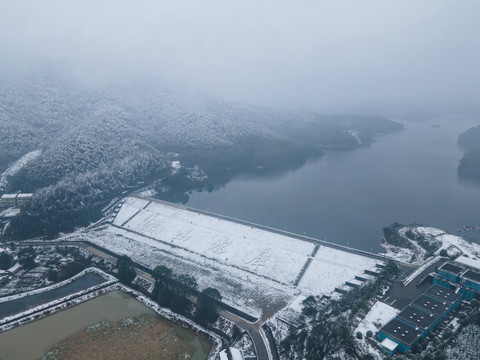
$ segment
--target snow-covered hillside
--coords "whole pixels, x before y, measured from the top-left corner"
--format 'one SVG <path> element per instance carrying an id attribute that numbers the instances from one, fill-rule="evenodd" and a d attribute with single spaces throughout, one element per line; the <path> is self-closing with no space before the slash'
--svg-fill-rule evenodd
<path id="1" fill-rule="evenodd" d="M 0 178 L 0 188 L 5 188 L 6 184 L 7 186 L 8 177 L 14 175 L 26 165 L 31 162 L 33 161 L 41 155 L 41 150 L 35 150 L 33 151 L 28 153 L 23 156 L 18 160 L 10 166 L 9 165 L 8 169 L 3 172 Z"/>
<path id="2" fill-rule="evenodd" d="M 396 230 L 401 239 L 403 239 L 405 246 L 394 245 L 383 241 L 382 246 L 386 251 L 389 257 L 402 261 L 420 265 L 424 263 L 430 255 L 440 255 L 441 253 L 455 259 L 457 261 L 480 269 L 480 244 L 467 240 L 460 236 L 449 234 L 442 230 L 437 228 L 420 226 L 401 226 Z M 431 254 L 426 249 L 426 247 L 431 249 Z"/>
<path id="3" fill-rule="evenodd" d="M 205 94 L 186 91 L 172 91 L 157 83 L 134 83 L 114 88 L 91 88 L 56 74 L 52 71 L 46 71 L 26 78 L 0 82 L 0 147 L 7 150 L 0 158 L 0 170 L 30 151 L 40 148 L 44 149 L 40 159 L 16 176 L 36 178 L 31 183 L 41 187 L 54 184 L 68 174 L 89 171 L 104 166 L 110 166 L 112 162 L 135 153 L 148 151 L 155 154 L 173 151 L 197 161 L 219 163 L 230 168 L 275 164 L 304 158 L 312 154 L 312 148 L 316 147 L 316 156 L 320 153 L 322 147 L 344 147 L 347 143 L 358 147 L 358 138 L 363 144 L 376 133 L 399 130 L 402 126 L 391 121 L 371 117 L 355 118 L 351 116 L 331 117 L 320 116 L 314 112 L 296 111 L 279 111 L 264 107 L 227 101 Z"/>
<path id="4" fill-rule="evenodd" d="M 312 111 L 280 111 L 264 107 L 227 101 L 204 94 L 185 91 L 171 91 L 159 83 L 125 83 L 114 87 L 86 85 L 51 70 L 7 81 L 0 80 L 0 151 L 0 173 L 30 152 L 40 149 L 42 154 L 11 173 L 4 192 L 23 192 L 34 193 L 34 200 L 10 224 L 6 236 L 17 239 L 56 234 L 61 231 L 72 231 L 74 227 L 98 221 L 100 210 L 116 197 L 166 177 L 169 157 L 172 153 L 186 167 L 198 165 L 214 183 L 224 182 L 240 172 L 272 171 L 297 167 L 305 162 L 307 158 L 320 156 L 325 148 L 354 148 L 370 142 L 379 133 L 401 130 L 402 126 L 386 119 L 352 116 L 322 116 Z M 172 198 L 185 199 L 181 192 L 191 190 L 196 184 L 182 186 L 182 178 L 174 178 L 177 187 Z M 125 167 L 140 170 L 133 176 L 123 177 Z"/>

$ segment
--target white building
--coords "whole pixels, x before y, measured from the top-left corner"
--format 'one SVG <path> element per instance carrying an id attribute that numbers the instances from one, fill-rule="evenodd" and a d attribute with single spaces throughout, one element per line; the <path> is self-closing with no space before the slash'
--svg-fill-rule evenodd
<path id="1" fill-rule="evenodd" d="M 32 200 L 33 194 L 31 193 L 18 193 L 16 194 L 3 194 L 0 199 L 0 207 L 10 207 L 21 206 L 26 203 Z"/>
<path id="2" fill-rule="evenodd" d="M 32 197 L 33 197 L 33 193 L 19 193 L 16 198 L 18 206 L 21 206 L 27 202 L 31 201 Z"/>
<path id="3" fill-rule="evenodd" d="M 17 195 L 17 194 L 3 194 L 0 199 L 0 206 L 5 207 L 12 207 L 17 205 L 16 199 Z"/>

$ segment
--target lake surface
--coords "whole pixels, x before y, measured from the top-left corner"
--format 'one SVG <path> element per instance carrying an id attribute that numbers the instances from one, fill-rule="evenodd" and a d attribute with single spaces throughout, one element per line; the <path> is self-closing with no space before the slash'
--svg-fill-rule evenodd
<path id="1" fill-rule="evenodd" d="M 223 187 L 212 192 L 192 192 L 187 206 L 202 209 L 277 228 L 369 251 L 380 251 L 380 243 L 383 232 L 382 228 L 394 222 L 407 224 L 417 223 L 440 228 L 453 233 L 464 226 L 480 224 L 480 187 L 462 184 L 457 178 L 457 165 L 463 154 L 457 145 L 458 135 L 478 122 L 443 117 L 422 123 L 405 122 L 406 131 L 379 137 L 371 146 L 349 151 L 332 151 L 316 161 L 310 161 L 300 169 L 275 177 L 262 176 L 237 177 Z M 468 236 L 478 238 L 480 234 L 468 232 Z"/>
<path id="2" fill-rule="evenodd" d="M 23 359 L 40 359 L 51 346 L 89 326 L 104 320 L 113 322 L 128 317 L 134 317 L 146 314 L 154 316 L 156 313 L 129 295 L 120 291 L 113 291 L 68 309 L 39 320 L 21 326 L 0 334 L 0 359 L 4 360 Z M 176 325 L 171 323 L 176 334 L 195 348 L 192 360 L 205 360 L 211 347 L 208 342 L 192 333 Z"/>

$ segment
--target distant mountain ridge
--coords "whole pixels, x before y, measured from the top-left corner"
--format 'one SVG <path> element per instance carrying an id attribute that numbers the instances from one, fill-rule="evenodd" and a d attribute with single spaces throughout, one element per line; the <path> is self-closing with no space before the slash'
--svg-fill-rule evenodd
<path id="1" fill-rule="evenodd" d="M 325 149 L 350 149 L 370 144 L 376 135 L 403 129 L 402 125 L 383 118 L 345 115 L 325 116 L 308 110 L 279 111 L 264 107 L 235 102 L 227 102 L 215 97 L 199 93 L 172 91 L 153 83 L 133 84 L 112 88 L 90 88 L 47 73 L 16 81 L 0 81 L 0 165 L 1 172 L 25 154 L 38 150 L 36 157 L 2 180 L 3 191 L 35 192 L 34 197 L 10 223 L 4 236 L 16 239 L 23 239 L 42 235 L 53 236 L 61 231 L 71 231 L 77 226 L 83 226 L 101 217 L 101 209 L 114 198 L 157 180 L 184 176 L 178 183 L 189 183 L 186 171 L 172 175 L 170 168 L 173 158 L 181 160 L 182 164 L 198 164 L 211 177 L 217 177 L 220 183 L 240 172 L 286 169 L 301 165 L 307 158 L 320 156 Z"/>
<path id="2" fill-rule="evenodd" d="M 274 166 L 290 160 L 320 155 L 325 148 L 352 148 L 371 143 L 376 134 L 403 129 L 400 124 L 382 118 L 350 116 L 325 116 L 309 111 L 279 111 L 263 107 L 233 102 L 227 102 L 209 95 L 197 93 L 182 94 L 172 92 L 156 84 L 140 84 L 136 86 L 113 89 L 94 90 L 50 76 L 37 76 L 15 83 L 0 82 L 0 146 L 6 150 L 0 158 L 0 171 L 4 169 L 11 163 L 26 153 L 39 148 L 43 150 L 41 157 L 11 178 L 11 190 L 33 191 L 44 186 L 52 185 L 71 174 L 78 174 L 107 166 L 120 159 L 133 156 L 137 153 L 147 153 L 159 156 L 167 152 L 175 152 L 184 157 L 207 167 L 249 168 Z"/>

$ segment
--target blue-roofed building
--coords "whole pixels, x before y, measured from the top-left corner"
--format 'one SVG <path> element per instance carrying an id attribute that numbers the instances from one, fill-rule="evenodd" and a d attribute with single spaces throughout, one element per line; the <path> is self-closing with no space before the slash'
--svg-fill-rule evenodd
<path id="1" fill-rule="evenodd" d="M 460 267 L 451 263 L 447 262 L 439 268 L 437 272 L 440 278 L 444 280 L 456 283 L 459 281 L 460 274 L 461 274 L 463 270 L 464 269 Z"/>
<path id="2" fill-rule="evenodd" d="M 425 295 L 421 295 L 415 299 L 411 304 L 411 306 L 428 313 L 438 317 L 437 323 L 444 319 L 450 311 L 450 305 L 445 302 L 439 301 Z"/>
<path id="3" fill-rule="evenodd" d="M 451 289 L 438 285 L 434 285 L 428 289 L 424 294 L 426 296 L 442 302 L 444 302 L 450 305 L 450 308 L 448 312 L 455 310 L 460 304 L 463 298 L 463 294 L 461 291 L 460 287 L 455 289 Z"/>
<path id="4" fill-rule="evenodd" d="M 407 306 L 403 311 L 398 314 L 396 319 L 412 327 L 422 331 L 422 337 L 426 336 L 429 332 L 433 330 L 438 323 L 439 318 L 433 314 L 425 312 L 416 308 L 412 306 Z"/>
<path id="5" fill-rule="evenodd" d="M 457 265 L 447 262 L 440 267 L 434 276 L 433 285 L 421 295 L 416 298 L 391 321 L 379 330 L 378 337 L 382 351 L 390 356 L 397 351 L 404 353 L 411 351 L 413 345 L 426 336 L 451 312 L 458 308 L 464 298 L 470 299 L 476 294 L 480 294 L 480 272 L 476 270 L 466 270 L 465 266 Z"/>
<path id="6" fill-rule="evenodd" d="M 422 337 L 423 333 L 419 330 L 396 319 L 392 320 L 380 329 L 378 335 L 378 339 L 383 343 L 385 339 L 390 339 L 398 344 L 398 348 L 397 348 L 392 351 L 398 351 L 402 353 L 406 353 L 411 351 L 413 345 L 419 341 Z M 384 346 L 384 351 L 390 355 L 392 355 L 391 351 Z"/>
<path id="7" fill-rule="evenodd" d="M 480 294 L 480 271 L 471 269 L 468 269 L 464 266 L 448 263 L 446 263 L 437 270 L 437 273 L 434 277 L 433 284 L 441 286 L 451 289 L 460 287 L 462 288 L 458 291 L 462 293 L 463 297 L 467 300 L 474 298 L 476 294 Z"/>
<path id="8" fill-rule="evenodd" d="M 480 294 L 480 273 L 476 271 L 472 270 L 467 270 L 461 275 L 462 283 L 463 281 L 463 286 L 465 289 L 465 297 L 468 299 L 474 298 L 475 294 Z"/>

